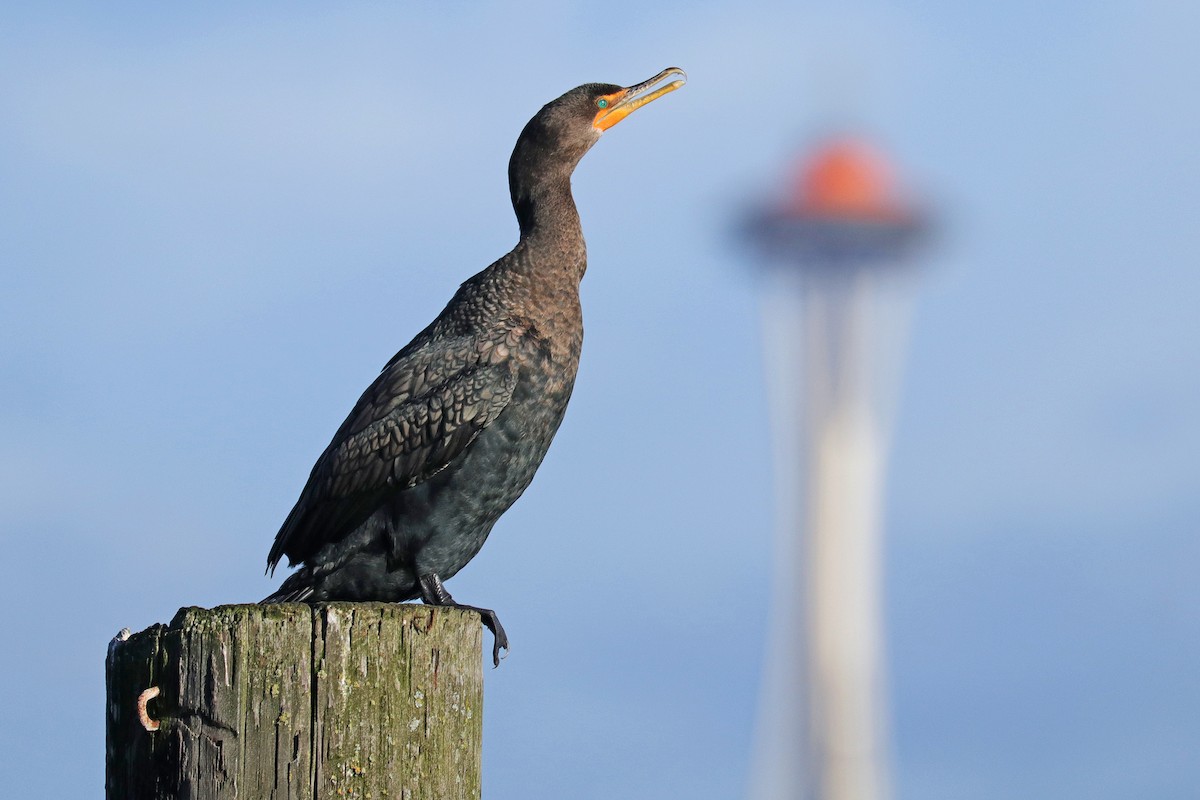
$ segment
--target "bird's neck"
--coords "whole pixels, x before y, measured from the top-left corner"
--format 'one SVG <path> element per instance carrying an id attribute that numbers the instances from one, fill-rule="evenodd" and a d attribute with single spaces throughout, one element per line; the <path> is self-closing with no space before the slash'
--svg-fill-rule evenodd
<path id="1" fill-rule="evenodd" d="M 553 231 L 575 231 L 579 229 L 579 218 L 572 194 L 569 173 L 554 172 L 535 176 L 531 180 L 514 179 L 510 181 L 510 192 L 514 211 L 517 217 L 523 239 L 534 233 L 542 234 Z"/>
<path id="2" fill-rule="evenodd" d="M 554 176 L 525 184 L 514 182 L 511 186 L 513 207 L 519 222 L 522 247 L 539 262 L 549 260 L 550 264 L 542 263 L 542 267 L 550 266 L 569 273 L 577 281 L 581 279 L 586 268 L 585 249 L 580 219 L 571 191 L 569 174 Z"/>

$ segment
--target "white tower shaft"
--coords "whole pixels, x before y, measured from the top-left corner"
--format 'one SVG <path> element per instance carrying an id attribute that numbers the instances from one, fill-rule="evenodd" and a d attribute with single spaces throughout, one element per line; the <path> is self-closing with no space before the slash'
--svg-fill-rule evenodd
<path id="1" fill-rule="evenodd" d="M 882 502 L 886 447 L 902 337 L 904 300 L 876 269 L 850 269 L 825 272 L 776 271 L 764 314 L 774 419 L 778 505 L 775 589 L 772 626 L 759 731 L 758 763 L 753 795 L 757 800 L 884 800 L 890 796 L 887 713 L 883 665 L 882 580 Z"/>
<path id="2" fill-rule="evenodd" d="M 811 760 L 819 800 L 884 800 L 887 795 L 881 604 L 881 514 L 884 436 L 880 428 L 878 388 L 871 379 L 878 353 L 871 348 L 870 287 L 863 272 L 834 283 L 820 277 L 804 289 L 804 375 L 802 387 L 806 445 L 804 582 L 807 588 L 807 625 L 810 633 L 807 672 Z"/>

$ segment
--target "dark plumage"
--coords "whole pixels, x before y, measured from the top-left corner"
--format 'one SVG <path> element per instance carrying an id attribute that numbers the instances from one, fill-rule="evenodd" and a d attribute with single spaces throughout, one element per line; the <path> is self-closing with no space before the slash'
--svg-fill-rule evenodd
<path id="1" fill-rule="evenodd" d="M 575 379 L 583 336 L 578 286 L 586 268 L 585 245 L 570 185 L 572 170 L 605 130 L 635 109 L 683 84 L 681 71 L 673 67 L 642 84 L 627 88 L 604 84 L 581 85 L 543 107 L 523 129 L 509 162 L 509 182 L 521 240 L 512 251 L 464 283 L 440 315 L 392 358 L 357 403 L 315 465 L 297 503 L 280 528 L 267 560 L 271 572 L 285 554 L 291 564 L 304 564 L 263 602 L 404 601 L 419 597 L 427 603 L 458 606 L 442 586 L 478 552 L 496 521 L 528 487 L 563 417 Z M 494 661 L 508 641 L 493 611 L 460 605 L 478 611 L 495 635 Z M 677 78 L 655 90 L 667 78 Z"/>

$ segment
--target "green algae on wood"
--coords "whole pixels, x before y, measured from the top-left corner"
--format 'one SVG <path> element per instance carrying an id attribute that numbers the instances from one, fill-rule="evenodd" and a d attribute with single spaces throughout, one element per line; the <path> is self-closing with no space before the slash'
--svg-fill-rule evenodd
<path id="1" fill-rule="evenodd" d="M 108 715 L 107 792 L 108 798 L 222 800 L 384 798 L 479 798 L 482 693 L 481 626 L 476 613 L 413 605 L 335 603 L 311 607 L 299 604 L 249 605 L 181 609 L 169 626 L 158 625 L 110 645 L 108 664 Z M 146 731 L 136 713 L 137 696 L 152 685 L 161 691 L 147 706 L 148 715 L 161 723 L 157 731 Z"/>

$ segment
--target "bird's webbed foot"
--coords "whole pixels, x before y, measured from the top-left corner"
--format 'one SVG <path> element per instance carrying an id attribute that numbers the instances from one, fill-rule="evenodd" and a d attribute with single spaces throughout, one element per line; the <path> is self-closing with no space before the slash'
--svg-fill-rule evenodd
<path id="1" fill-rule="evenodd" d="M 419 578 L 422 599 L 425 604 L 454 608 L 476 612 L 480 615 L 482 624 L 492 632 L 494 641 L 492 654 L 494 667 L 499 667 L 502 649 L 506 656 L 510 649 L 507 635 L 494 610 L 457 603 L 445 588 L 440 578 L 434 573 Z"/>
<path id="2" fill-rule="evenodd" d="M 483 625 L 493 633 L 494 642 L 493 647 L 493 661 L 494 667 L 498 667 L 501 659 L 501 649 L 506 657 L 509 650 L 509 645 L 506 633 L 495 612 L 490 609 L 450 602 L 449 607 L 472 611 L 480 615 Z"/>

